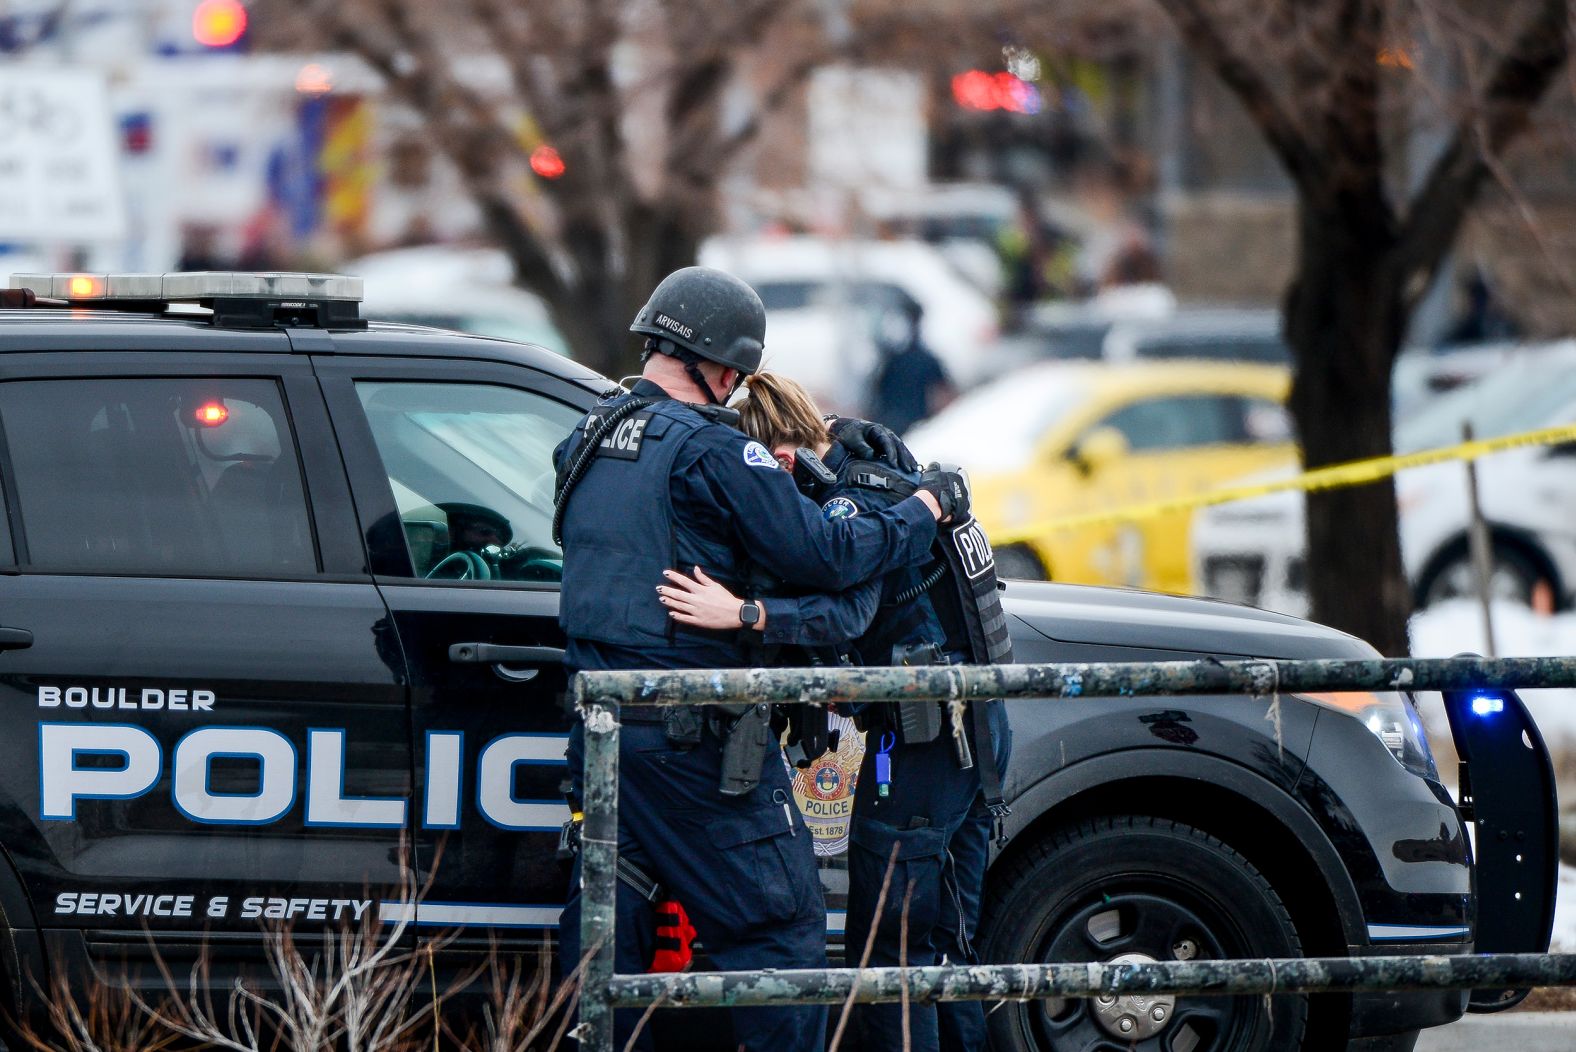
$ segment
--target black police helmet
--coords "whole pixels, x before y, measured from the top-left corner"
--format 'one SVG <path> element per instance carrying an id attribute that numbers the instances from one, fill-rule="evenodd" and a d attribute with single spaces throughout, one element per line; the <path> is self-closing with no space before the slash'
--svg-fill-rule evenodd
<path id="1" fill-rule="evenodd" d="M 675 271 L 661 281 L 630 327 L 630 331 L 668 341 L 707 360 L 751 374 L 759 369 L 764 348 L 765 312 L 759 296 L 747 283 L 724 271 L 705 267 L 690 267 Z"/>

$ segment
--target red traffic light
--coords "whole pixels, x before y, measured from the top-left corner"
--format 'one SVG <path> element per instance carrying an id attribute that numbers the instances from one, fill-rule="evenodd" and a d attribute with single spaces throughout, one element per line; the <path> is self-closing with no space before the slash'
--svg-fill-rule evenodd
<path id="1" fill-rule="evenodd" d="M 550 180 L 559 178 L 564 174 L 566 167 L 558 152 L 551 145 L 542 144 L 532 151 L 529 162 L 532 169 L 539 177 Z"/>
<path id="2" fill-rule="evenodd" d="M 202 0 L 194 11 L 192 23 L 193 37 L 198 43 L 211 48 L 225 48 L 235 45 L 245 33 L 248 20 L 246 8 L 239 0 Z"/>

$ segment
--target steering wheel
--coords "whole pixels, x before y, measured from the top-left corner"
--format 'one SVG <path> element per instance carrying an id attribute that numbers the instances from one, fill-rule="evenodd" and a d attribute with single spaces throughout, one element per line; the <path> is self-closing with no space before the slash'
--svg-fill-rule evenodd
<path id="1" fill-rule="evenodd" d="M 500 560 L 500 576 L 514 580 L 535 581 L 556 581 L 562 578 L 562 556 L 558 549 L 523 545 L 505 549 Z"/>
<path id="2" fill-rule="evenodd" d="M 494 575 L 487 561 L 479 554 L 466 550 L 453 552 L 431 567 L 424 576 L 427 579 L 452 580 L 491 580 Z"/>

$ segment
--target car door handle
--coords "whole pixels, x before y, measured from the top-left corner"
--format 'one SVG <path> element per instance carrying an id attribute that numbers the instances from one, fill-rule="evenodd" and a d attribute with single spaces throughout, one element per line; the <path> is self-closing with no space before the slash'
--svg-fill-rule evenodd
<path id="1" fill-rule="evenodd" d="M 34 638 L 33 633 L 29 630 L 11 627 L 0 627 L 0 651 L 27 649 L 33 645 Z"/>
<path id="2" fill-rule="evenodd" d="M 542 646 L 502 645 L 474 642 L 452 644 L 449 649 L 449 659 L 455 663 L 535 665 L 562 664 L 565 658 L 565 651 L 560 648 Z"/>
<path id="3" fill-rule="evenodd" d="M 491 664 L 495 675 L 509 683 L 524 683 L 536 678 L 540 670 L 535 667 L 520 668 L 511 666 L 537 666 L 563 663 L 565 656 L 564 649 L 544 646 L 504 645 L 481 643 L 459 643 L 451 645 L 448 656 L 453 663 Z"/>

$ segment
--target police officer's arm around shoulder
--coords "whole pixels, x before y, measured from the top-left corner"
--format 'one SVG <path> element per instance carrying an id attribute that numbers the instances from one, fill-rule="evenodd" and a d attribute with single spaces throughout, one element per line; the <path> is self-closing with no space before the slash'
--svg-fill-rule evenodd
<path id="1" fill-rule="evenodd" d="M 731 527 L 745 551 L 772 573 L 790 583 L 835 592 L 924 559 L 935 538 L 935 521 L 943 516 L 941 498 L 928 488 L 878 514 L 828 521 L 817 504 L 799 492 L 790 473 L 781 470 L 766 447 L 729 429 L 715 428 L 695 450 L 691 477 L 705 490 L 696 503 L 726 507 L 732 518 Z"/>
<path id="2" fill-rule="evenodd" d="M 814 593 L 798 597 L 742 598 L 705 574 L 704 570 L 696 566 L 693 577 L 674 571 L 666 571 L 664 583 L 657 588 L 661 601 L 675 621 L 700 628 L 726 630 L 744 625 L 761 633 L 763 645 L 815 647 L 842 645 L 861 636 L 870 628 L 881 599 L 882 581 L 878 578 L 839 593 Z M 747 603 L 757 607 L 753 618 L 743 609 Z"/>

